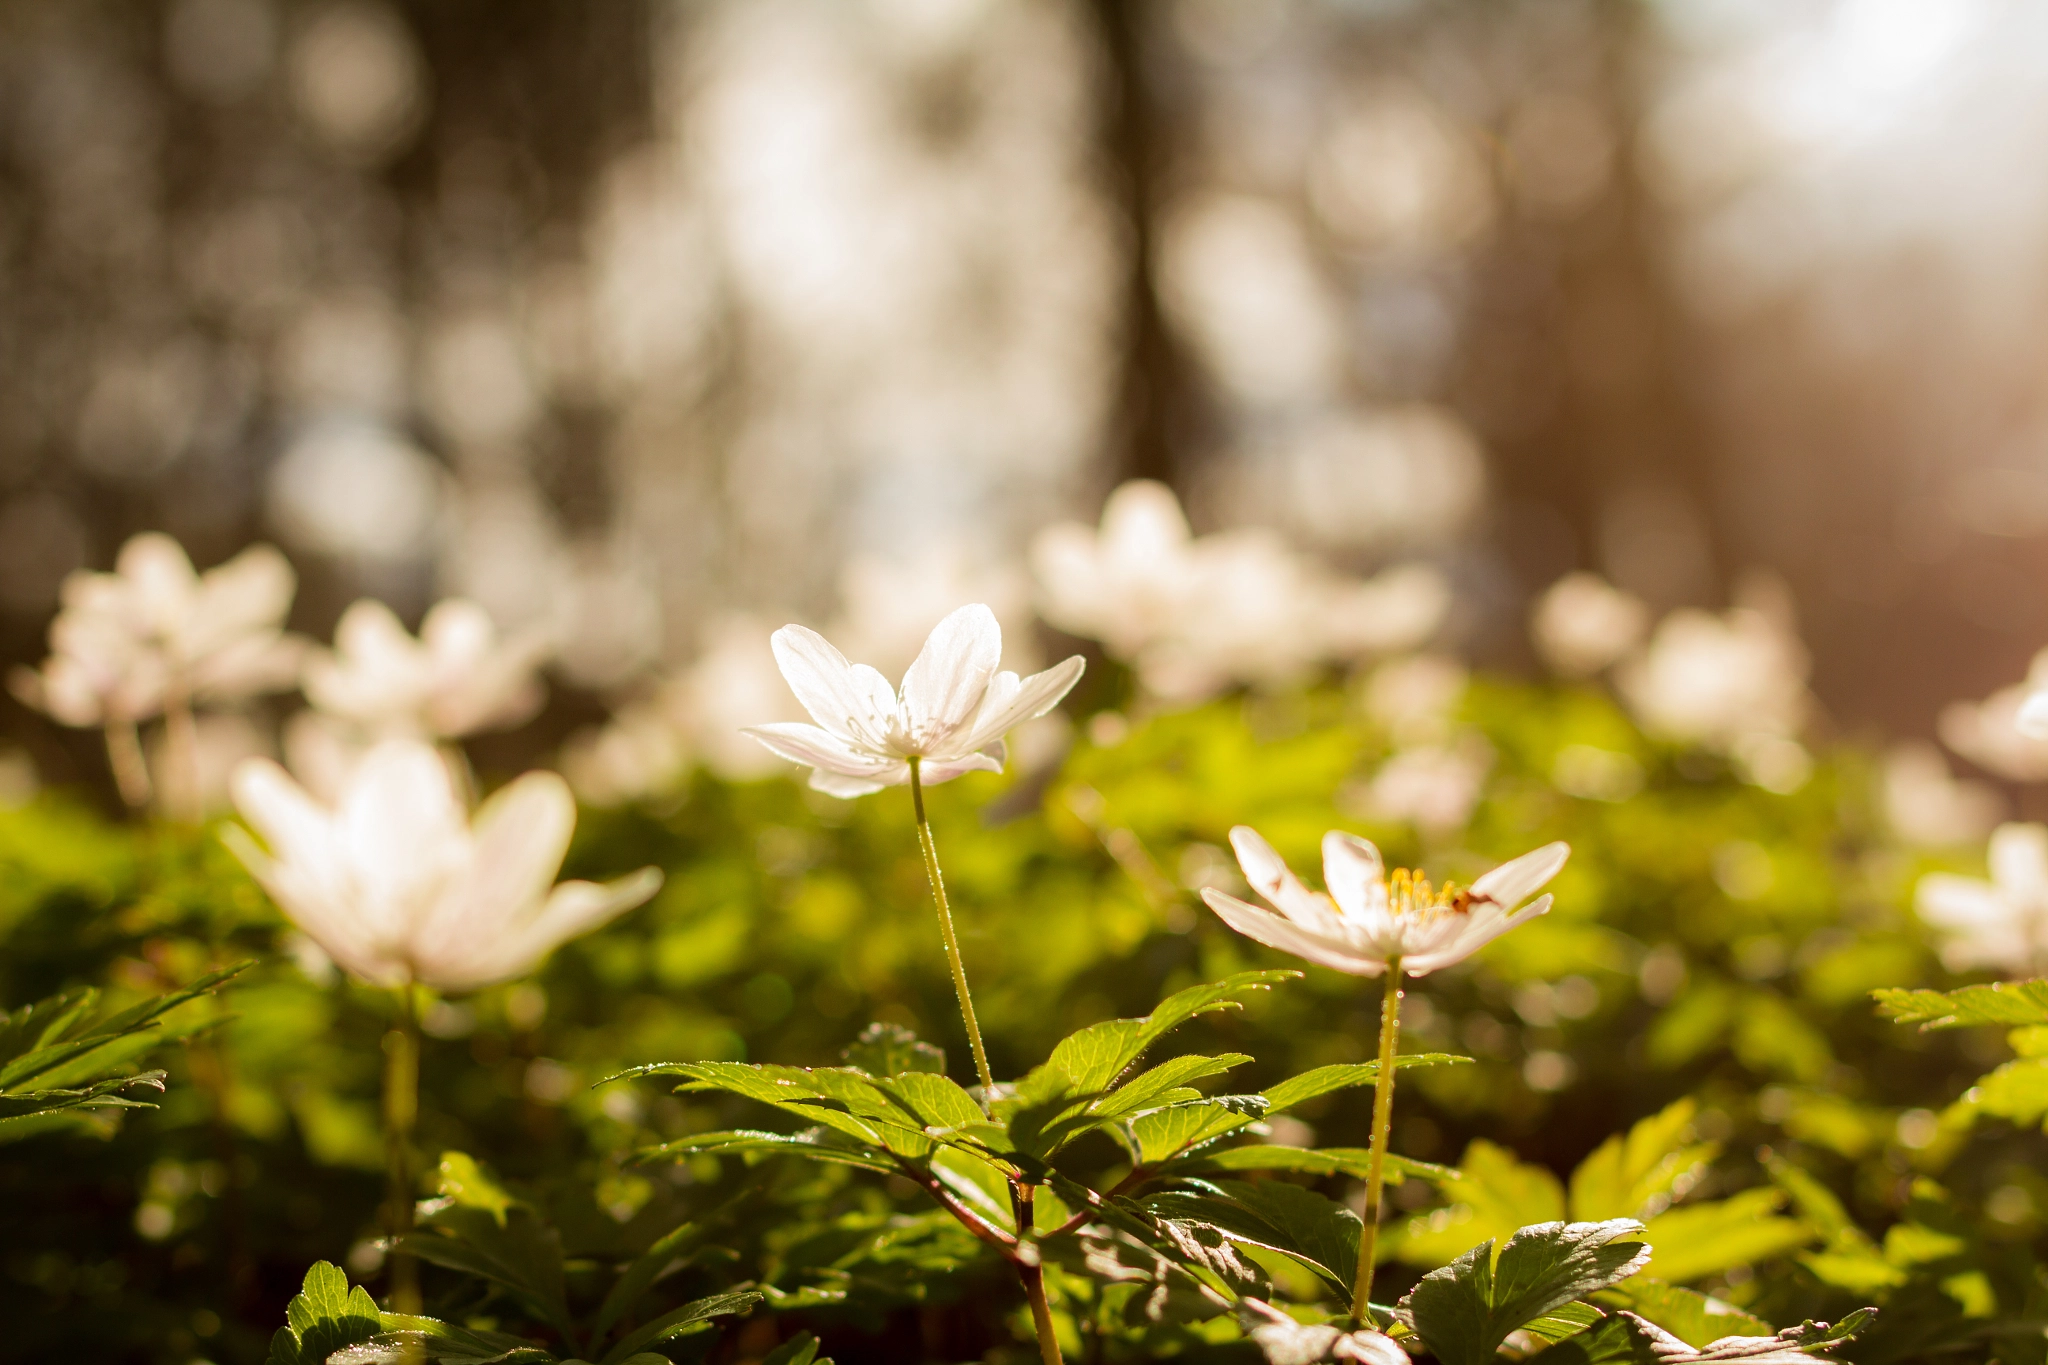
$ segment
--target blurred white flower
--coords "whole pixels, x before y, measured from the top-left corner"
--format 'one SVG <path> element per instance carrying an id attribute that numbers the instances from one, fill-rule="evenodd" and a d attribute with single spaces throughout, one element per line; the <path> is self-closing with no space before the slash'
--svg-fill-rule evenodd
<path id="1" fill-rule="evenodd" d="M 293 713 L 282 724 L 280 742 L 284 764 L 298 782 L 323 803 L 333 804 L 344 790 L 350 777 L 374 744 L 353 724 L 309 707 Z"/>
<path id="2" fill-rule="evenodd" d="M 1136 479 L 1117 488 L 1104 504 L 1099 529 L 1076 523 L 1060 523 L 1043 529 L 1032 542 L 1030 558 L 1038 586 L 1040 610 L 1051 625 L 1076 635 L 1099 640 L 1114 657 L 1129 661 L 1179 629 L 1199 592 L 1192 552 L 1193 537 L 1177 498 L 1163 483 Z"/>
<path id="3" fill-rule="evenodd" d="M 2048 964 L 2048 826 L 2012 823 L 2000 826 L 1991 836 L 1988 852 L 1990 881 L 1936 872 L 1920 879 L 1916 891 L 1916 908 L 1922 920 L 1946 935 L 1942 958 L 1951 971 L 1987 967 L 2014 974 L 2035 974 Z"/>
<path id="4" fill-rule="evenodd" d="M 1401 746 L 1441 742 L 1450 732 L 1452 718 L 1470 680 L 1467 669 L 1453 658 L 1428 654 L 1393 660 L 1375 669 L 1365 685 L 1366 712 Z"/>
<path id="5" fill-rule="evenodd" d="M 901 559 L 862 554 L 847 562 L 840 575 L 841 613 L 827 630 L 851 656 L 865 659 L 887 675 L 898 675 L 915 657 L 935 622 L 964 600 L 988 604 L 1013 648 L 1013 662 L 1027 663 L 1019 645 L 1029 646 L 1032 621 L 1029 580 L 1018 565 L 980 561 L 956 544 L 920 547 Z"/>
<path id="6" fill-rule="evenodd" d="M 1106 503 L 1099 529 L 1068 522 L 1047 528 L 1033 541 L 1031 557 L 1042 614 L 1057 628 L 1101 641 L 1112 656 L 1133 666 L 1146 690 L 1171 701 L 1196 701 L 1239 684 L 1291 681 L 1321 663 L 1414 648 L 1436 630 L 1449 606 L 1450 592 L 1440 573 L 1422 565 L 1399 566 L 1366 581 L 1340 577 L 1301 557 L 1272 532 L 1246 528 L 1195 539 L 1171 490 L 1148 480 L 1122 485 Z"/>
<path id="7" fill-rule="evenodd" d="M 1899 837 L 1914 845 L 1937 848 L 1969 844 L 1985 837 L 1999 821 L 2005 804 L 1999 792 L 1984 783 L 1954 778 L 1938 749 L 1924 741 L 1896 745 L 1886 753 L 1883 771 L 1883 798 L 1888 822 Z"/>
<path id="8" fill-rule="evenodd" d="M 796 720 L 805 713 L 790 694 L 779 669 L 766 623 L 750 615 L 732 614 L 712 621 L 704 631 L 704 647 L 695 662 L 657 693 L 659 708 L 678 727 L 685 747 L 718 776 L 735 781 L 755 780 L 784 770 L 781 761 L 744 733 L 746 725 L 764 720 Z"/>
<path id="9" fill-rule="evenodd" d="M 140 722 L 167 709 L 197 702 L 233 701 L 292 685 L 298 671 L 299 643 L 281 631 L 296 585 L 289 563 L 271 546 L 257 545 L 204 574 L 197 574 L 178 541 L 156 532 L 132 537 L 120 552 L 114 573 L 78 572 L 64 580 L 60 611 L 50 629 L 52 655 L 40 672 L 18 668 L 9 680 L 15 695 L 65 724 L 82 727 Z"/>
<path id="10" fill-rule="evenodd" d="M 1532 634 L 1538 650 L 1554 671 L 1569 677 L 1588 676 L 1619 660 L 1640 644 L 1648 627 L 1649 609 L 1638 597 L 1615 588 L 1594 573 L 1574 572 L 1557 581 L 1540 597 L 1531 617 Z"/>
<path id="11" fill-rule="evenodd" d="M 1489 871 L 1464 890 L 1449 883 L 1438 889 L 1404 868 L 1387 875 L 1377 848 L 1366 840 L 1334 830 L 1323 838 L 1326 893 L 1313 892 L 1294 875 L 1266 841 L 1247 826 L 1233 828 L 1230 838 L 1248 883 L 1280 913 L 1260 908 L 1213 888 L 1204 888 L 1203 899 L 1233 928 L 1262 943 L 1346 973 L 1379 977 L 1397 959 L 1401 970 L 1414 978 L 1457 963 L 1509 930 L 1547 912 L 1553 899 L 1548 894 L 1526 905 L 1522 903 L 1556 875 L 1570 854 L 1564 842 L 1552 843 Z"/>
<path id="12" fill-rule="evenodd" d="M 359 765 L 331 810 L 313 799 L 278 766 L 264 759 L 249 759 L 234 772 L 233 797 L 243 817 L 262 836 L 268 851 L 236 825 L 226 830 L 225 839 L 293 922 L 351 974 L 378 985 L 424 984 L 445 991 L 471 990 L 524 975 L 560 944 L 650 898 L 661 882 L 652 867 L 606 885 L 575 881 L 554 884 L 575 823 L 574 799 L 560 776 L 531 772 L 498 791 L 469 819 L 440 753 L 418 740 L 382 741 Z"/>
<path id="13" fill-rule="evenodd" d="M 230 713 L 196 716 L 188 739 L 192 772 L 188 778 L 192 789 L 186 798 L 195 804 L 187 814 L 204 817 L 226 810 L 230 802 L 229 785 L 232 772 L 242 761 L 254 757 L 268 757 L 272 751 L 271 740 L 264 730 L 246 715 Z M 167 733 L 158 735 L 148 750 L 153 767 L 160 772 L 168 771 L 171 764 L 184 762 Z"/>
<path id="14" fill-rule="evenodd" d="M 335 650 L 314 652 L 306 661 L 303 680 L 307 698 L 320 710 L 355 723 L 372 735 L 454 739 L 482 730 L 507 727 L 529 719 L 545 700 L 537 669 L 551 647 L 545 633 L 529 629 L 501 637 L 486 610 L 474 602 L 452 597 L 428 611 L 416 641 L 384 603 L 362 599 L 345 610 L 336 629 Z"/>
<path id="15" fill-rule="evenodd" d="M 604 725 L 579 731 L 564 745 L 559 764 L 578 797 L 594 806 L 617 806 L 676 789 L 689 771 L 690 756 L 680 729 L 657 698 L 623 705 Z"/>
<path id="16" fill-rule="evenodd" d="M 1796 738 L 1811 708 L 1805 685 L 1809 657 L 1779 610 L 1769 602 L 1736 607 L 1719 615 L 1691 608 L 1673 612 L 1662 621 L 1646 649 L 1624 664 L 1615 677 L 1623 698 L 1646 731 L 1656 737 L 1705 747 L 1732 757 L 1748 779 L 1779 793 L 1798 788 L 1810 771 L 1811 760 Z"/>
<path id="17" fill-rule="evenodd" d="M 1939 737 L 1952 750 L 1989 771 L 2014 781 L 2032 782 L 2048 779 L 2048 739 L 2029 733 L 2031 722 L 2022 723 L 2022 715 L 2032 699 L 2048 690 L 2048 648 L 2034 655 L 2026 681 L 1993 693 L 1981 703 L 1957 702 L 1943 709 L 1938 720 Z"/>
<path id="18" fill-rule="evenodd" d="M 1052 710 L 1080 678 L 1084 663 L 1078 655 L 1029 678 L 998 670 L 1002 634 L 992 611 L 977 603 L 955 610 L 936 626 L 896 691 L 872 666 L 850 664 L 824 637 L 802 626 L 786 625 L 771 637 L 776 658 L 792 691 L 819 725 L 780 723 L 749 727 L 746 731 L 779 756 L 813 768 L 811 786 L 829 794 L 851 798 L 910 781 L 910 758 L 918 759 L 920 781 L 933 785 L 972 770 L 1001 771 L 1005 755 L 1003 737 L 1012 727 Z"/>
<path id="19" fill-rule="evenodd" d="M 1465 826 L 1483 791 L 1493 758 L 1492 749 L 1476 736 L 1467 736 L 1462 743 L 1406 749 L 1389 757 L 1348 807 L 1365 818 L 1407 822 L 1429 835 L 1443 835 Z"/>

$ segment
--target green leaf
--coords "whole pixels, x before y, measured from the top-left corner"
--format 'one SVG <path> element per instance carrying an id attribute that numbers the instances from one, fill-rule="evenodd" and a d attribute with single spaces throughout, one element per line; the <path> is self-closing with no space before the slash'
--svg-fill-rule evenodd
<path id="1" fill-rule="evenodd" d="M 1787 1254 L 1814 1241 L 1814 1230 L 1801 1220 L 1773 1216 L 1784 1200 L 1777 1188 L 1766 1187 L 1741 1192 L 1725 1200 L 1679 1207 L 1650 1220 L 1646 1236 L 1656 1250 L 1652 1268 L 1660 1279 L 1679 1282 Z"/>
<path id="2" fill-rule="evenodd" d="M 1241 1008 L 1241 996 L 1302 975 L 1292 969 L 1240 972 L 1217 982 L 1194 986 L 1172 995 L 1143 1019 L 1117 1019 L 1094 1024 L 1057 1043 L 1043 1069 L 1063 1073 L 1072 1092 L 1092 1093 L 1104 1090 L 1161 1036 L 1195 1016 L 1219 1010 Z"/>
<path id="3" fill-rule="evenodd" d="M 918 1039 L 915 1033 L 899 1024 L 871 1022 L 842 1055 L 847 1064 L 878 1078 L 893 1078 L 909 1074 L 944 1075 L 945 1057 L 942 1049 Z"/>
<path id="4" fill-rule="evenodd" d="M 1362 1179 L 1368 1174 L 1370 1150 L 1365 1148 L 1332 1148 L 1310 1149 L 1273 1145 L 1249 1145 L 1200 1153 L 1173 1164 L 1173 1174 L 1197 1174 L 1209 1171 L 1283 1171 L 1319 1175 L 1340 1174 Z M 1389 1154 L 1383 1157 L 1383 1175 L 1388 1184 L 1397 1185 L 1410 1178 L 1422 1178 L 1439 1184 L 1460 1180 L 1459 1171 L 1451 1168 Z"/>
<path id="5" fill-rule="evenodd" d="M 1191 1183 L 1187 1188 L 1163 1192 L 1141 1202 L 1143 1207 L 1155 1216 L 1212 1226 L 1233 1240 L 1278 1252 L 1298 1261 L 1323 1278 L 1338 1295 L 1349 1295 L 1356 1272 L 1360 1220 L 1356 1213 L 1304 1187 L 1279 1181 L 1249 1182 L 1223 1181 Z"/>
<path id="6" fill-rule="evenodd" d="M 1459 1180 L 1450 1190 L 1454 1200 L 1450 1206 L 1410 1220 L 1405 1226 L 1396 1254 L 1407 1264 L 1441 1266 L 1482 1241 L 1506 1239 L 1521 1227 L 1561 1220 L 1567 1210 L 1563 1186 L 1548 1169 L 1519 1161 L 1510 1150 L 1480 1139 L 1470 1143 L 1458 1168 Z"/>
<path id="7" fill-rule="evenodd" d="M 753 1291 L 735 1291 L 699 1299 L 656 1318 L 623 1337 L 604 1357 L 600 1365 L 619 1365 L 648 1346 L 687 1334 L 715 1317 L 749 1312 L 764 1301 L 764 1295 Z"/>
<path id="8" fill-rule="evenodd" d="M 443 1153 L 438 1166 L 437 1191 L 461 1207 L 477 1209 L 490 1214 L 500 1227 L 504 1226 L 507 1212 L 516 1200 L 468 1154 L 452 1150 Z"/>
<path id="9" fill-rule="evenodd" d="M 807 1332 L 802 1332 L 777 1348 L 761 1359 L 760 1365 L 832 1365 L 830 1358 L 820 1359 L 817 1355 L 819 1344 L 816 1338 Z"/>
<path id="10" fill-rule="evenodd" d="M 1500 1344 L 1514 1331 L 1570 1301 L 1606 1287 L 1636 1272 L 1649 1260 L 1650 1248 L 1638 1240 L 1644 1226 L 1631 1218 L 1570 1224 L 1554 1222 L 1521 1228 L 1500 1249 L 1497 1260 L 1492 1240 L 1471 1249 L 1447 1266 L 1428 1273 L 1402 1301 L 1399 1309 L 1443 1365 L 1490 1365 Z"/>
<path id="11" fill-rule="evenodd" d="M 1717 1145 L 1690 1143 L 1697 1102 L 1684 1098 L 1634 1125 L 1626 1135 L 1613 1135 L 1580 1164 L 1571 1177 L 1568 1206 L 1572 1219 L 1587 1220 L 1620 1217 L 1646 1218 L 1661 1211 L 1675 1194 L 1682 1194 L 1718 1153 Z"/>
<path id="12" fill-rule="evenodd" d="M 40 1079 L 44 1086 L 69 1086 L 87 1079 L 106 1066 L 122 1064 L 147 1047 L 150 1039 L 133 1037 L 151 1029 L 161 1017 L 177 1007 L 210 992 L 254 964 L 245 962 L 206 974 L 181 989 L 140 1002 L 60 1041 L 51 1037 L 33 1050 L 14 1056 L 0 1067 L 0 1091 L 15 1089 L 30 1080 Z M 59 1012 L 65 1016 L 64 1034 L 75 1030 L 82 1010 L 75 1004 Z M 54 1031 L 45 1027 L 44 1036 Z"/>
<path id="13" fill-rule="evenodd" d="M 476 1276 L 510 1291 L 532 1314 L 572 1342 L 579 1337 L 567 1307 L 562 1250 L 558 1234 L 527 1207 L 512 1204 L 501 1220 L 485 1209 L 450 1204 L 430 1213 L 422 1227 L 402 1240 L 401 1248 L 425 1261 Z"/>
<path id="14" fill-rule="evenodd" d="M 1311 1099 L 1341 1089 L 1374 1084 L 1378 1074 L 1378 1062 L 1326 1064 L 1283 1081 L 1264 1092 L 1272 1113 L 1283 1112 Z M 1430 1067 L 1472 1063 L 1472 1058 L 1451 1054 L 1426 1053 L 1400 1055 L 1394 1060 L 1397 1071 L 1417 1067 Z"/>
<path id="15" fill-rule="evenodd" d="M 1876 1309 L 1859 1309 L 1837 1324 L 1810 1321 L 1772 1335 L 1729 1335 L 1697 1347 L 1628 1310 L 1621 1311 L 1581 1336 L 1567 1340 L 1544 1354 L 1558 1365 L 1707 1365 L 1711 1362 L 1741 1362 L 1747 1365 L 1811 1365 L 1817 1352 L 1828 1351 L 1853 1339 L 1874 1319 Z"/>
<path id="16" fill-rule="evenodd" d="M 306 1272 L 301 1291 L 287 1305 L 287 1326 L 278 1330 L 272 1340 L 266 1365 L 324 1365 L 333 1353 L 375 1337 L 382 1329 L 379 1311 L 367 1292 L 359 1286 L 351 1290 L 345 1274 L 332 1263 L 318 1261 Z"/>
<path id="17" fill-rule="evenodd" d="M 1133 1163 L 1157 1166 L 1192 1148 L 1253 1124 L 1267 1109 L 1262 1096 L 1227 1095 L 1210 1097 L 1192 1103 L 1156 1110 L 1133 1118 L 1128 1125 L 1128 1143 L 1132 1148 Z"/>
<path id="18" fill-rule="evenodd" d="M 2048 1059 L 2024 1057 L 2005 1063 L 1981 1078 L 1964 1096 L 1963 1103 L 1976 1114 L 1986 1114 L 2026 1126 L 2041 1124 L 2048 1119 Z"/>
<path id="19" fill-rule="evenodd" d="M 2048 979 L 1967 986 L 1950 992 L 1921 989 L 1881 988 L 1873 992 L 1881 1014 L 1899 1023 L 1917 1024 L 1924 1030 L 1984 1025 L 2021 1026 L 2048 1024 Z"/>
<path id="20" fill-rule="evenodd" d="M 1692 1347 L 1704 1347 L 1708 1342 L 1732 1335 L 1770 1335 L 1774 1330 L 1768 1323 L 1722 1301 L 1692 1290 L 1639 1274 L 1621 1284 L 1598 1292 L 1593 1301 L 1603 1307 L 1626 1309 L 1650 1321 Z"/>
<path id="21" fill-rule="evenodd" d="M 898 1167 L 884 1155 L 870 1148 L 847 1146 L 838 1135 L 816 1127 L 792 1135 L 750 1130 L 729 1130 L 697 1134 L 636 1152 L 635 1161 L 682 1158 L 701 1154 L 753 1156 L 789 1155 L 887 1173 L 898 1173 Z"/>
<path id="22" fill-rule="evenodd" d="M 983 1122 L 986 1117 L 978 1103 L 965 1089 L 945 1076 L 921 1071 L 906 1071 L 878 1084 L 884 1090 L 898 1098 L 921 1123 L 933 1128 L 952 1129 Z"/>

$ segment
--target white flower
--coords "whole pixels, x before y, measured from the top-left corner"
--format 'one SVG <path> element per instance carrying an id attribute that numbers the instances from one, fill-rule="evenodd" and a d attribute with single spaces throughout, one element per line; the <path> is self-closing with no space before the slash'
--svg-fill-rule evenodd
<path id="1" fill-rule="evenodd" d="M 771 637 L 776 659 L 792 691 L 818 724 L 780 723 L 750 727 L 746 731 L 779 756 L 813 768 L 813 788 L 849 798 L 910 781 L 910 758 L 918 758 L 920 781 L 933 785 L 972 770 L 1001 771 L 1004 759 L 1003 737 L 1012 727 L 1050 711 L 1078 681 L 1085 663 L 1078 655 L 1028 678 L 997 670 L 1001 652 L 1001 631 L 991 610 L 979 604 L 959 608 L 937 624 L 904 677 L 900 694 L 871 666 L 850 664 L 822 635 L 796 624 L 783 627 Z"/>
<path id="2" fill-rule="evenodd" d="M 2048 689 L 2048 648 L 2034 655 L 2026 681 L 1995 692 L 1981 703 L 1957 702 L 1943 709 L 1938 721 L 1938 735 L 1952 750 L 1989 771 L 2015 781 L 2031 782 L 2048 779 L 2048 739 L 2031 732 L 2032 721 L 2023 720 L 2023 715 Z"/>
<path id="3" fill-rule="evenodd" d="M 987 603 L 1015 647 L 1031 625 L 1030 581 L 1016 563 L 980 560 L 957 543 L 907 546 L 901 559 L 862 554 L 846 562 L 838 576 L 842 610 L 825 632 L 853 656 L 867 660 L 886 675 L 900 672 L 915 658 L 933 622 L 963 600 Z"/>
<path id="4" fill-rule="evenodd" d="M 1404 821 L 1427 833 L 1440 835 L 1464 827 L 1481 795 L 1494 757 L 1489 746 L 1474 734 L 1455 744 L 1422 746 L 1397 752 L 1382 765 L 1356 801 L 1356 812 L 1371 819 Z"/>
<path id="5" fill-rule="evenodd" d="M 1804 684 L 1810 660 L 1789 624 L 1789 607 L 1776 591 L 1747 593 L 1747 602 L 1719 615 L 1691 608 L 1672 613 L 1662 621 L 1646 649 L 1620 668 L 1615 678 L 1622 696 L 1646 732 L 1658 738 L 1700 745 L 1733 758 L 1746 779 L 1780 794 L 1798 789 L 1811 773 L 1811 758 L 1796 738 L 1812 706 Z"/>
<path id="6" fill-rule="evenodd" d="M 1547 912 L 1552 900 L 1548 894 L 1525 906 L 1523 902 L 1555 876 L 1570 853 L 1566 843 L 1552 843 L 1491 870 L 1464 890 L 1449 883 L 1438 889 L 1403 868 L 1387 876 L 1379 852 L 1369 841 L 1336 830 L 1323 839 L 1326 894 L 1309 890 L 1264 839 L 1247 826 L 1233 828 L 1230 838 L 1246 880 L 1279 911 L 1278 915 L 1210 887 L 1201 893 L 1209 906 L 1233 928 L 1262 943 L 1343 972 L 1378 977 L 1397 958 L 1406 975 L 1418 977 L 1460 961 L 1509 930 Z"/>
<path id="7" fill-rule="evenodd" d="M 1985 837 L 1999 821 L 2005 803 L 1998 791 L 1983 783 L 1954 778 L 1939 751 L 1929 743 L 1915 742 L 1893 746 L 1884 759 L 1882 791 L 1887 818 L 1894 831 L 1907 842 L 1927 847 L 1950 847 L 1972 843 Z"/>
<path id="8" fill-rule="evenodd" d="M 441 754 L 425 743 L 395 738 L 378 744 L 354 771 L 332 809 L 320 805 L 272 761 L 252 758 L 238 767 L 231 782 L 236 806 L 267 844 L 267 852 L 237 826 L 226 831 L 229 844 L 292 921 L 337 962 L 360 979 L 379 985 L 423 984 L 449 992 L 474 989 L 524 975 L 559 944 L 646 900 L 659 886 L 660 874 L 652 867 L 607 885 L 576 881 L 553 884 L 574 828 L 576 806 L 565 782 L 554 773 L 531 772 L 496 792 L 469 820 Z"/>
<path id="9" fill-rule="evenodd" d="M 303 682 L 308 699 L 322 711 L 352 721 L 372 734 L 453 739 L 481 730 L 515 725 L 535 714 L 545 697 L 536 670 L 550 649 L 546 634 L 529 630 L 501 638 L 485 608 L 470 600 L 455 598 L 442 601 L 426 614 L 417 641 L 385 604 L 364 598 L 344 611 L 337 627 L 334 652 L 318 651 L 306 661 Z"/>
<path id="10" fill-rule="evenodd" d="M 1988 853 L 1990 881 L 1942 873 L 1923 876 L 1916 889 L 1916 907 L 1921 919 L 1947 936 L 1941 955 L 1951 971 L 1987 967 L 2017 974 L 2039 972 L 2048 961 L 2048 825 L 2009 823 L 1992 832 Z"/>
<path id="11" fill-rule="evenodd" d="M 1540 598 L 1531 618 L 1532 635 L 1540 653 L 1556 672 L 1571 677 L 1586 677 L 1617 661 L 1640 643 L 1648 627 L 1649 607 L 1637 597 L 1613 587 L 1595 574 L 1577 571 L 1558 580 Z"/>
<path id="12" fill-rule="evenodd" d="M 615 806 L 655 796 L 678 787 L 689 770 L 690 756 L 680 728 L 674 723 L 657 699 L 630 703 L 616 711 L 603 726 L 579 731 L 563 746 L 560 767 L 579 797 L 592 805 Z"/>
<path id="13" fill-rule="evenodd" d="M 1055 627 L 1102 642 L 1110 655 L 1133 666 L 1146 690 L 1171 701 L 1196 701 L 1242 683 L 1279 683 L 1293 680 L 1321 663 L 1414 648 L 1436 631 L 1450 604 L 1450 588 L 1437 570 L 1423 565 L 1396 566 L 1366 581 L 1341 577 L 1302 557 L 1271 531 L 1241 528 L 1195 539 L 1172 491 L 1152 481 L 1133 481 L 1118 488 L 1105 504 L 1099 529 L 1069 522 L 1047 528 L 1034 540 L 1031 557 L 1042 614 Z"/>
<path id="14" fill-rule="evenodd" d="M 259 544 L 201 576 L 175 540 L 159 533 L 143 533 L 124 544 L 113 573 L 77 572 L 65 579 L 59 612 L 50 629 L 52 656 L 40 672 L 18 669 L 10 680 L 16 695 L 66 725 L 89 726 L 137 723 L 172 707 L 207 701 L 232 701 L 290 685 L 296 676 L 300 645 L 281 631 L 296 585 L 289 563 L 275 548 Z"/>

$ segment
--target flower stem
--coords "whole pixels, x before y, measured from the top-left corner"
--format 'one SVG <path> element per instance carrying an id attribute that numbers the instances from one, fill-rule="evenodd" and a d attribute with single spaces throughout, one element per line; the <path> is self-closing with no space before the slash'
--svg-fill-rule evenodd
<path id="1" fill-rule="evenodd" d="M 386 1056 L 384 1087 L 384 1112 L 388 1182 L 386 1226 L 389 1237 L 390 1297 L 393 1311 L 416 1315 L 422 1310 L 417 1265 L 413 1257 L 399 1249 L 399 1242 L 412 1230 L 415 1200 L 411 1147 L 417 1114 L 420 1039 L 415 986 L 409 982 L 398 988 L 399 1012 L 382 1045 Z"/>
<path id="2" fill-rule="evenodd" d="M 140 810 L 149 803 L 151 796 L 151 780 L 135 723 L 131 720 L 109 720 L 105 727 L 105 738 L 110 767 L 123 802 L 132 810 Z"/>
<path id="3" fill-rule="evenodd" d="M 196 721 L 189 702 L 180 694 L 169 699 L 164 716 L 164 770 L 160 784 L 165 814 L 176 820 L 196 823 L 201 817 L 201 780 L 199 772 L 199 748 Z"/>
<path id="4" fill-rule="evenodd" d="M 1063 1359 L 1051 1315 L 1036 1241 L 1032 1239 L 1035 1187 L 1012 1177 L 1010 1189 L 1018 1240 L 1018 1254 L 1014 1260 L 1018 1275 L 1027 1295 L 1043 1365 L 1063 1365 Z"/>
<path id="5" fill-rule="evenodd" d="M 1351 1317 L 1363 1326 L 1372 1326 L 1369 1311 L 1369 1293 L 1374 1276 L 1377 1236 L 1383 1208 L 1384 1161 L 1389 1142 L 1393 1096 L 1396 1076 L 1395 1057 L 1398 1038 L 1402 972 L 1399 957 L 1387 962 L 1379 1041 L 1378 1070 L 1376 1075 L 1372 1135 Z"/>
<path id="6" fill-rule="evenodd" d="M 921 848 L 929 882 L 934 894 L 938 917 L 955 989 L 982 1088 L 981 1105 L 986 1114 L 993 1098 L 994 1084 L 970 994 L 959 946 L 944 887 L 935 845 L 924 807 L 918 757 L 910 757 L 909 764 L 911 789 Z"/>

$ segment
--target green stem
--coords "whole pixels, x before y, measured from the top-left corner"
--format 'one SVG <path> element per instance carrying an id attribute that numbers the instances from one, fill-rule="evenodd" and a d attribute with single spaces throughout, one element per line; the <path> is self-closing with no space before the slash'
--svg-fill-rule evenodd
<path id="1" fill-rule="evenodd" d="M 416 1259 L 399 1249 L 399 1243 L 413 1228 L 415 1192 L 411 1150 L 417 1114 L 420 1040 L 415 988 L 410 982 L 398 988 L 399 1010 L 395 1023 L 382 1039 L 386 1060 L 383 1100 L 388 1178 L 386 1225 L 389 1236 L 390 1296 L 393 1311 L 416 1315 L 422 1311 Z"/>
<path id="2" fill-rule="evenodd" d="M 994 1095 L 994 1084 L 970 994 L 959 946 L 944 887 L 933 838 L 923 800 L 918 757 L 910 757 L 909 764 L 911 789 L 921 848 L 930 885 L 934 894 L 938 917 L 955 989 L 982 1088 L 981 1107 L 987 1113 Z"/>
<path id="3" fill-rule="evenodd" d="M 1395 1059 L 1402 994 L 1400 961 L 1397 957 L 1386 964 L 1385 987 L 1379 1041 L 1378 1070 L 1376 1075 L 1372 1135 L 1351 1317 L 1363 1326 L 1371 1326 L 1369 1294 L 1374 1274 L 1378 1231 L 1383 1209 L 1384 1160 L 1388 1147 L 1396 1072 Z"/>

